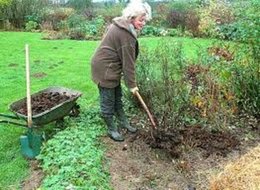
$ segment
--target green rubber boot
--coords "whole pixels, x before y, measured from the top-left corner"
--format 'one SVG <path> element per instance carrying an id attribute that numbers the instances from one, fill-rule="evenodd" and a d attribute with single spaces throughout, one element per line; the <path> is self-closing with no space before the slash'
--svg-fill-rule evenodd
<path id="1" fill-rule="evenodd" d="M 116 141 L 124 141 L 124 137 L 119 133 L 117 128 L 115 124 L 114 125 L 114 120 L 112 116 L 110 117 L 103 117 L 106 124 L 108 128 L 108 133 L 109 137 Z"/>
<path id="2" fill-rule="evenodd" d="M 137 129 L 131 126 L 124 112 L 125 111 L 118 111 L 116 114 L 117 118 L 119 122 L 120 127 L 125 128 L 130 132 L 133 133 L 137 132 Z"/>

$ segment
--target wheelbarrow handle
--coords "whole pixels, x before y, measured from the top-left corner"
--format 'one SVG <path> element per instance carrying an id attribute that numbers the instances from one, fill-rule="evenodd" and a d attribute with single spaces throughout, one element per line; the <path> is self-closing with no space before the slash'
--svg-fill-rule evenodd
<path id="1" fill-rule="evenodd" d="M 143 99 L 137 90 L 134 94 L 138 99 L 142 105 L 146 112 L 149 118 L 154 129 L 156 129 L 156 125 L 152 115 L 149 110 Z"/>
<path id="2" fill-rule="evenodd" d="M 16 116 L 5 114 L 0 113 L 0 123 L 4 123 L 16 125 L 24 127 L 27 127 L 27 125 L 20 122 L 19 123 L 19 118 Z M 5 119 L 6 118 L 10 118 L 9 119 Z M 1 118 L 5 118 L 3 119 Z"/>
<path id="3" fill-rule="evenodd" d="M 0 113 L 1 118 L 2 117 L 14 119 L 20 119 L 16 116 L 7 114 Z"/>
<path id="4" fill-rule="evenodd" d="M 0 118 L 0 123 L 4 123 L 11 124 L 23 127 L 26 127 L 27 129 L 27 126 L 28 125 L 17 122 L 5 120 L 1 120 Z"/>

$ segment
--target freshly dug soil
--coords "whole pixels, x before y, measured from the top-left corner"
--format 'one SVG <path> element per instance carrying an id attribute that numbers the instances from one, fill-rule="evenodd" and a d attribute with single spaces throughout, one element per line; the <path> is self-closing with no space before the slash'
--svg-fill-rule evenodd
<path id="1" fill-rule="evenodd" d="M 151 146 L 151 148 L 163 149 L 168 152 L 171 157 L 175 158 L 179 158 L 184 150 L 182 149 L 189 148 L 198 148 L 202 149 L 203 153 L 203 157 L 207 157 L 213 154 L 225 156 L 230 152 L 238 147 L 240 143 L 238 139 L 233 135 L 228 132 L 219 131 L 211 132 L 204 129 L 198 126 L 191 126 L 183 129 L 179 129 L 171 128 L 167 129 L 167 131 L 159 130 L 155 131 L 151 134 L 140 134 L 141 138 L 143 138 L 145 142 Z"/>
<path id="2" fill-rule="evenodd" d="M 43 112 L 48 110 L 62 103 L 71 98 L 72 97 L 65 94 L 67 93 L 49 92 L 44 92 L 34 97 L 33 96 L 31 100 L 32 110 L 32 115 L 36 115 Z M 17 112 L 24 115 L 27 115 L 27 105 L 26 100 L 22 105 Z"/>
<path id="3" fill-rule="evenodd" d="M 109 160 L 109 170 L 111 177 L 111 186 L 116 190 L 205 190 L 209 189 L 209 182 L 211 178 L 224 168 L 226 164 L 235 160 L 256 145 L 260 141 L 260 136 L 250 129 L 240 130 L 229 132 L 207 131 L 205 128 L 197 126 L 191 126 L 180 129 L 173 128 L 166 131 L 161 129 L 151 133 L 146 127 L 140 128 L 136 134 L 131 134 L 125 130 L 121 130 L 125 137 L 125 141 L 120 143 L 112 140 L 108 137 L 101 138 L 107 146 L 106 158 Z M 246 134 L 251 134 L 255 137 L 250 140 L 246 138 Z"/>

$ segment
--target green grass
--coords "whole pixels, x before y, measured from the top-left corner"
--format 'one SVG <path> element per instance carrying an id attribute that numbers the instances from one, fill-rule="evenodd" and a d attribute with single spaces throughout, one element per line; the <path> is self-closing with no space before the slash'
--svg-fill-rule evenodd
<path id="1" fill-rule="evenodd" d="M 177 38 L 174 38 L 174 41 L 178 42 L 175 45 L 182 44 L 184 53 L 184 56 L 188 58 L 189 59 L 197 59 L 198 57 L 198 53 L 205 50 L 208 47 L 215 42 L 213 41 L 215 40 L 207 39 L 202 39 L 190 38 L 181 37 Z M 140 38 L 140 48 L 142 48 L 142 46 L 150 48 L 155 48 L 162 40 L 162 39 L 166 40 L 165 39 L 173 40 L 173 38 L 169 37 L 166 37 L 162 38 Z"/>
<path id="2" fill-rule="evenodd" d="M 31 87 L 31 92 L 33 93 L 51 86 L 62 86 L 78 90 L 83 92 L 83 96 L 79 101 L 83 106 L 87 106 L 93 103 L 97 104 L 97 91 L 96 86 L 92 83 L 90 73 L 90 60 L 96 47 L 99 42 L 88 41 L 54 40 L 50 41 L 46 40 L 41 40 L 41 33 L 7 32 L 0 32 L 0 71 L 1 69 L 0 82 L 1 93 L 0 96 L 0 113 L 10 113 L 8 110 L 8 105 L 17 100 L 26 96 L 25 63 L 25 56 L 24 47 L 27 42 L 30 48 Z M 25 132 L 24 129 L 12 125 L 0 124 L 0 189 L 17 189 L 24 178 L 29 175 L 28 165 L 28 161 L 20 155 L 19 136 Z M 190 58 L 196 58 L 197 52 L 201 47 L 205 48 L 212 42 L 209 40 L 194 39 L 184 38 L 176 38 L 177 41 L 183 42 L 185 55 Z M 160 42 L 160 38 L 140 38 L 140 48 L 144 46 L 153 48 Z M 38 78 L 32 77 L 38 73 L 45 73 L 46 77 Z"/>
<path id="3" fill-rule="evenodd" d="M 40 39 L 41 34 L 37 33 L 31 34 L 33 33 L 2 32 L 0 35 L 0 68 L 1 72 L 0 79 L 1 81 L 0 86 L 1 90 L 0 103 L 0 113 L 9 113 L 8 108 L 9 104 L 21 98 L 26 96 L 25 63 L 25 56 L 24 47 L 27 42 L 30 48 L 31 85 L 31 93 L 36 92 L 50 86 L 62 86 L 82 91 L 84 93 L 81 99 L 85 99 L 87 104 L 96 100 L 97 98 L 97 93 L 95 85 L 91 81 L 90 74 L 90 59 L 98 42 L 74 41 L 65 40 L 59 41 L 46 41 Z M 29 174 L 27 160 L 22 157 L 20 153 L 19 137 L 25 130 L 18 127 L 4 124 L 0 124 L 0 159 L 0 189 L 8 189 L 18 187 L 21 180 Z M 46 77 L 40 78 L 31 77 L 35 74 L 41 72 L 47 73 Z"/>

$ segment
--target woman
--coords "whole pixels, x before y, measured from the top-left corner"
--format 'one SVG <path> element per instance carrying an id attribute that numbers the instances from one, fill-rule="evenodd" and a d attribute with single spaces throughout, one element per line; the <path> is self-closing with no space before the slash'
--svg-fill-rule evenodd
<path id="1" fill-rule="evenodd" d="M 124 137 L 119 132 L 117 127 L 114 122 L 114 115 L 118 120 L 120 125 L 118 126 L 125 128 L 130 132 L 134 133 L 138 130 L 131 126 L 124 113 L 122 100 L 122 92 L 120 83 L 122 74 L 124 76 L 125 84 L 134 95 L 138 89 L 135 77 L 135 62 L 138 55 L 138 48 L 137 33 L 143 28 L 147 21 L 151 19 L 151 7 L 146 3 L 138 2 L 130 2 L 123 11 L 121 17 L 114 18 L 112 23 L 109 27 L 93 57 L 91 62 L 92 74 L 92 80 L 98 85 L 100 98 L 100 105 L 102 117 L 103 117 L 108 128 L 108 134 L 114 141 L 124 141 Z"/>

